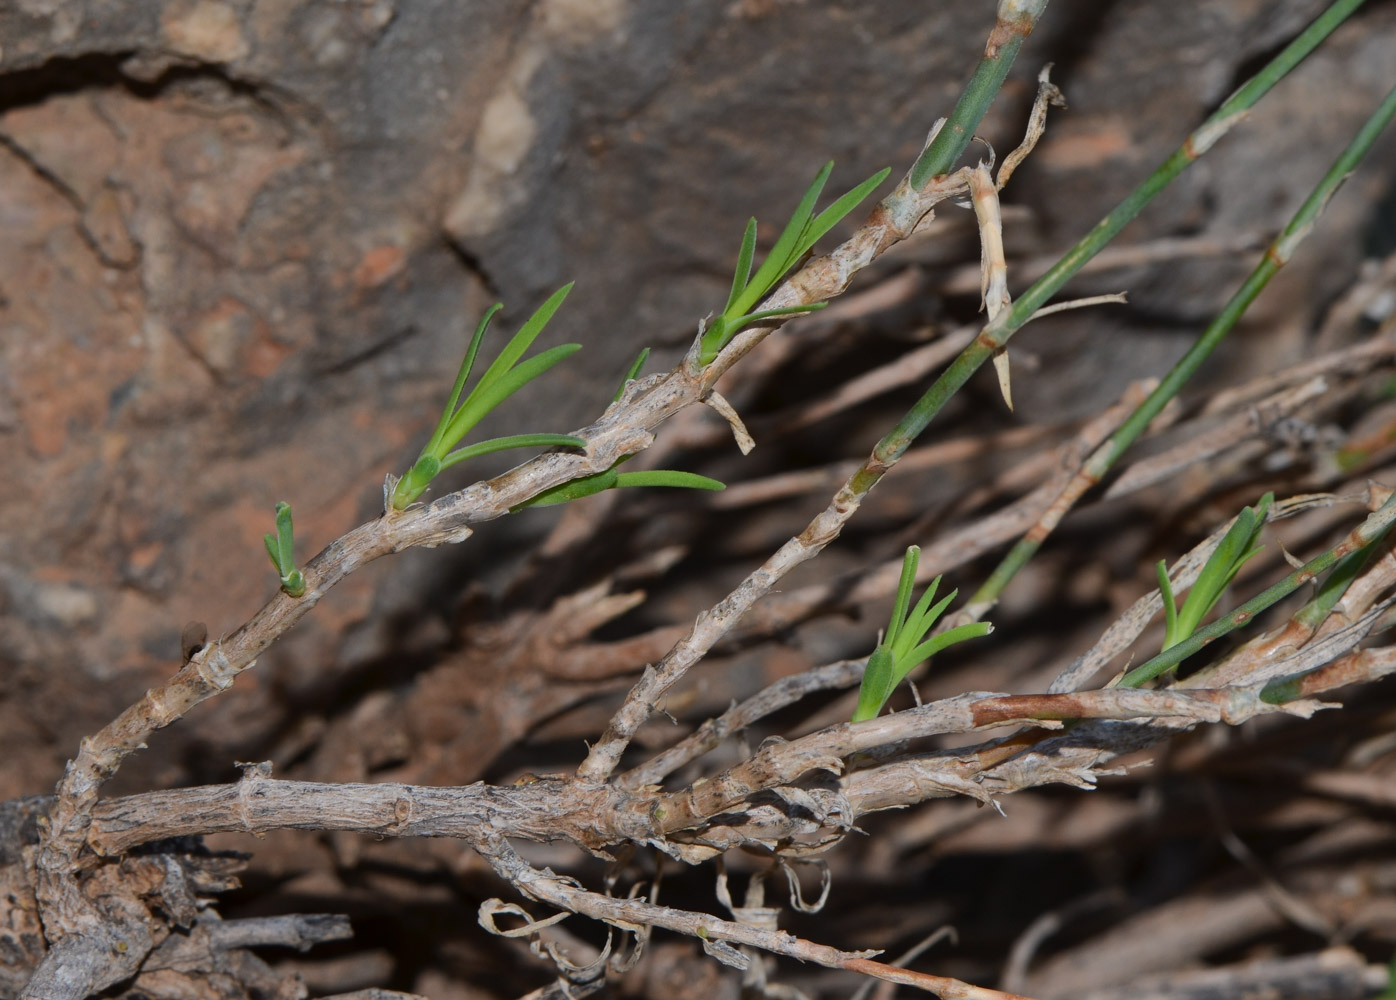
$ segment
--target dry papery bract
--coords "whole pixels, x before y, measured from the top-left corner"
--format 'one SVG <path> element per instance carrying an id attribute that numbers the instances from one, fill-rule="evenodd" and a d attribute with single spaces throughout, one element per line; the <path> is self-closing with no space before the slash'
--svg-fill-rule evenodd
<path id="1" fill-rule="evenodd" d="M 1396 324 L 1389 316 L 1373 333 L 1288 369 L 1266 373 L 1198 404 L 1174 403 L 1150 425 L 1152 453 L 1123 469 L 1089 502 L 1087 462 L 1157 387 L 1140 381 L 1090 419 L 972 435 L 885 457 L 745 481 L 712 504 L 712 515 L 733 519 L 776 498 L 834 495 L 822 511 L 688 628 L 664 625 L 617 640 L 591 637 L 644 600 L 627 582 L 656 579 L 718 522 L 698 523 L 670 548 L 631 557 L 600 581 L 480 627 L 405 690 L 369 700 L 316 734 L 310 766 L 335 780 L 278 780 L 269 763 L 247 764 L 238 783 L 98 799 L 103 784 L 158 731 L 226 689 L 346 575 L 391 552 L 466 542 L 477 528 L 544 491 L 646 451 L 646 462 L 712 437 L 715 409 L 744 452 L 767 431 L 792 431 L 882 396 L 975 340 L 979 326 L 954 331 L 801 407 L 758 423 L 737 414 L 798 352 L 784 331 L 731 377 L 733 366 L 779 329 L 779 320 L 747 327 L 707 367 L 698 365 L 698 345 L 675 370 L 634 380 L 595 423 L 576 432 L 586 449 L 544 455 L 495 478 L 352 529 L 304 566 L 305 595 L 278 593 L 243 626 L 196 649 L 175 675 L 84 742 L 53 797 L 5 804 L 0 825 L 28 843 L 22 870 L 6 856 L 8 939 L 23 943 L 6 991 L 39 998 L 79 997 L 123 983 L 146 996 L 294 996 L 304 988 L 245 949 L 274 943 L 300 949 L 347 935 L 344 919 L 326 914 L 222 921 L 207 897 L 232 886 L 243 862 L 179 838 L 222 832 L 331 831 L 346 864 L 364 837 L 462 843 L 524 898 L 557 910 L 537 915 L 516 901 L 488 899 L 478 917 L 489 932 L 525 942 L 560 975 L 551 995 L 584 996 L 640 966 L 656 928 L 687 936 L 765 995 L 783 995 L 762 955 L 780 955 L 957 998 L 1014 995 L 888 964 L 864 939 L 827 945 L 780 929 L 763 887 L 770 878 L 786 882 L 793 911 L 815 912 L 828 896 L 840 853 L 871 815 L 948 797 L 975 803 L 953 823 L 983 822 L 1012 793 L 1054 784 L 1086 790 L 1144 760 L 1167 739 L 1205 756 L 1206 741 L 1175 739 L 1198 727 L 1288 732 L 1271 717 L 1314 717 L 1327 693 L 1396 671 L 1396 648 L 1363 644 L 1391 624 L 1396 557 L 1380 551 L 1318 622 L 1296 616 L 1166 689 L 1121 689 L 1110 682 L 1148 642 L 1162 599 L 1143 573 L 1127 600 L 1097 585 L 1110 620 L 1082 622 L 1101 637 L 1079 658 L 1059 647 L 1032 695 L 975 689 L 986 681 L 1022 681 L 1013 669 L 952 665 L 935 687 L 960 691 L 856 725 L 846 720 L 865 659 L 807 664 L 726 705 L 686 693 L 680 682 L 708 655 L 772 656 L 793 628 L 890 597 L 900 561 L 879 557 L 825 581 L 777 589 L 790 572 L 826 549 L 895 464 L 904 478 L 941 470 L 990 447 L 1012 456 L 971 481 L 921 551 L 920 580 L 952 571 L 1019 537 L 1047 538 L 1076 506 L 1095 512 L 1130 497 L 1141 525 L 1183 512 L 1217 529 L 1170 567 L 1175 592 L 1191 584 L 1224 534 L 1234 495 L 1259 470 L 1292 489 L 1265 512 L 1295 549 L 1350 556 L 1382 537 L 1396 515 L 1383 451 L 1396 418 L 1379 408 L 1353 448 L 1375 442 L 1363 464 L 1335 462 L 1326 429 L 1338 434 L 1394 367 Z M 909 174 L 842 245 L 806 263 L 760 305 L 777 310 L 833 299 L 885 252 L 926 224 L 936 204 L 969 197 L 983 249 L 980 287 L 991 324 L 1010 307 L 998 191 L 1041 134 L 1047 104 L 1059 97 L 1043 72 L 1027 138 L 995 177 L 986 162 L 912 186 Z M 1373 972 L 1354 951 L 1332 948 L 1304 957 L 1215 971 L 1213 989 L 1260 988 L 1283 977 L 1324 979 L 1325 996 L 1370 986 Z M 498 771 L 500 755 L 550 725 L 552 738 L 594 735 L 588 754 L 508 783 L 459 784 Z M 839 325 L 920 290 L 901 273 L 864 288 L 801 326 L 802 350 L 831 345 Z M 561 564 L 605 532 L 618 503 L 613 493 L 569 508 L 536 557 Z M 661 859 L 713 864 L 724 917 L 658 901 Z M 1005 988 L 1082 991 L 1115 975 L 1082 984 L 1057 957 L 1033 973 L 1032 953 L 1060 924 L 1029 926 L 1005 971 Z M 530 860 L 512 841 L 571 845 L 611 864 L 599 887 Z M 1363 802 L 1390 793 L 1334 766 L 1294 782 L 1314 801 Z M 429 760 L 403 754 L 423 714 L 479 723 L 438 741 Z M 857 850 L 911 853 L 935 840 L 912 811 L 899 829 Z M 1302 919 L 1306 905 L 1276 881 L 1270 892 L 1236 892 L 1236 914 L 1264 905 Z M 1388 260 L 1385 284 L 1360 279 L 1328 315 L 1358 317 L 1396 273 Z M 1206 936 L 1178 930 L 1168 962 L 1133 970 L 1164 973 L 1207 952 Z M 555 926 L 568 913 L 593 918 L 616 931 L 600 950 Z M 733 851 L 756 869 L 741 906 L 733 902 L 723 864 Z M 1273 579 L 1280 561 L 1276 544 L 1242 580 Z M 1010 399 L 1006 349 L 993 351 L 1004 400 Z M 1214 245 L 1169 246 L 1157 254 L 1211 255 Z M 1293 863 L 1324 891 L 1300 845 Z M 817 869 L 821 890 L 808 894 L 799 871 Z M 994 600 L 966 606 L 961 617 L 984 617 Z M 893 498 L 914 491 L 891 480 L 882 491 Z M 668 712 L 682 728 L 652 728 Z M 990 47 L 1006 44 L 1002 20 Z"/>

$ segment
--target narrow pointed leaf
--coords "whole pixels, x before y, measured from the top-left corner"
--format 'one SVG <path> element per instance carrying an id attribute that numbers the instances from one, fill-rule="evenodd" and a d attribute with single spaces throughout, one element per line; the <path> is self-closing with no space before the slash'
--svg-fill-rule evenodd
<path id="1" fill-rule="evenodd" d="M 781 316 L 806 313 L 818 311 L 829 306 L 826 301 L 764 310 L 741 317 L 731 325 L 731 331 L 735 332 L 739 329 L 766 319 Z"/>
<path id="2" fill-rule="evenodd" d="M 584 448 L 587 442 L 582 438 L 570 435 L 541 433 L 508 436 L 491 439 L 462 448 L 450 453 L 440 462 L 440 468 L 445 469 L 471 458 L 512 449 L 535 447 L 563 447 Z"/>
<path id="3" fill-rule="evenodd" d="M 492 317 L 502 308 L 502 303 L 496 303 L 482 316 L 472 337 L 447 402 L 431 438 L 423 450 L 423 454 L 436 452 L 442 445 L 442 441 L 455 410 L 465 383 L 468 378 Z"/>
<path id="4" fill-rule="evenodd" d="M 907 629 L 914 632 L 919 629 L 920 635 L 924 633 L 933 623 L 940 612 L 930 610 L 930 605 L 933 600 L 943 578 L 938 575 L 928 585 L 915 607 L 909 614 L 907 618 Z M 954 590 L 941 603 L 940 610 L 943 611 L 943 606 L 955 597 L 958 591 Z M 924 621 L 929 611 L 930 621 Z M 913 641 L 919 641 L 919 633 Z"/>
<path id="5" fill-rule="evenodd" d="M 712 478 L 688 472 L 672 470 L 649 470 L 629 473 L 619 473 L 615 485 L 619 487 L 676 487 L 716 491 L 725 490 L 725 484 Z"/>
<path id="6" fill-rule="evenodd" d="M 945 648 L 968 639 L 990 634 L 993 630 L 992 624 L 985 622 L 975 622 L 953 628 L 930 639 L 914 648 L 904 660 L 906 667 L 903 677 L 917 666 Z"/>
<path id="7" fill-rule="evenodd" d="M 817 216 L 810 221 L 800 242 L 797 257 L 810 249 L 840 221 L 850 213 L 875 189 L 890 175 L 890 168 L 884 168 L 842 196 Z"/>
<path id="8" fill-rule="evenodd" d="M 766 293 L 782 276 L 811 215 L 815 204 L 832 170 L 833 162 L 829 161 L 819 172 L 778 239 L 750 282 L 729 309 L 744 313 L 762 299 Z"/>
<path id="9" fill-rule="evenodd" d="M 893 676 L 894 659 L 890 649 L 885 644 L 879 646 L 869 658 L 860 689 L 858 704 L 851 721 L 859 722 L 874 718 L 878 715 L 895 688 L 896 682 Z"/>
<path id="10" fill-rule="evenodd" d="M 532 344 L 559 308 L 573 287 L 574 281 L 562 287 L 540 306 L 514 336 L 482 376 L 471 395 L 485 391 L 508 372 Z"/>
<path id="11" fill-rule="evenodd" d="M 495 379 L 487 386 L 481 381 L 452 420 L 446 436 L 447 440 L 458 441 L 495 408 L 520 388 L 578 350 L 580 344 L 563 344 L 540 353 L 519 364 Z"/>
<path id="12" fill-rule="evenodd" d="M 614 401 L 619 401 L 629 383 L 638 377 L 650 353 L 650 347 L 644 347 L 625 375 L 614 397 Z"/>
<path id="13" fill-rule="evenodd" d="M 515 512 L 525 508 L 549 506 L 568 502 L 601 492 L 614 486 L 619 474 L 612 468 L 602 472 L 572 480 L 544 490 L 529 500 L 510 509 Z"/>
<path id="14" fill-rule="evenodd" d="M 1165 561 L 1160 559 L 1156 567 L 1156 573 L 1165 614 L 1165 638 L 1163 648 L 1167 649 L 1177 641 L 1178 614 Z"/>
<path id="15" fill-rule="evenodd" d="M 1273 496 L 1268 493 L 1256 508 L 1247 507 L 1240 512 L 1220 543 L 1209 558 L 1179 613 L 1176 640 L 1180 641 L 1193 633 L 1220 599 L 1244 563 L 1260 550 L 1255 544 L 1256 538 L 1264 524 L 1264 511 Z"/>
<path id="16" fill-rule="evenodd" d="M 895 643 L 900 634 L 907 615 L 919 560 L 920 548 L 914 545 L 906 550 L 891 618 L 882 643 L 890 647 Z"/>
<path id="17" fill-rule="evenodd" d="M 293 542 L 293 529 L 291 508 L 289 504 L 283 501 L 277 504 L 275 510 L 275 520 L 276 530 L 274 534 L 269 533 L 264 536 L 264 542 L 278 573 L 283 576 L 294 569 Z"/>
<path id="18" fill-rule="evenodd" d="M 899 655 L 907 654 L 921 640 L 944 611 L 957 595 L 957 591 L 952 591 L 919 617 L 913 613 L 903 634 L 897 650 Z"/>
<path id="19" fill-rule="evenodd" d="M 743 237 L 729 297 L 723 309 L 724 315 L 728 312 L 750 281 L 757 233 L 757 223 L 754 217 L 749 219 Z"/>

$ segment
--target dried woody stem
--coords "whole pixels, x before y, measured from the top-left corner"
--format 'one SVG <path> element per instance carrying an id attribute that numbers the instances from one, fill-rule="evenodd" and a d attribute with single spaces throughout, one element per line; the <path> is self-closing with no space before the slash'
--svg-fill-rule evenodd
<path id="1" fill-rule="evenodd" d="M 729 595 L 698 617 L 690 631 L 658 663 L 647 668 L 577 772 L 580 780 L 601 781 L 612 775 L 636 730 L 649 718 L 663 694 L 705 656 L 774 585 L 796 567 L 816 556 L 837 537 L 871 489 L 905 452 L 905 446 L 895 453 L 873 453 L 846 481 L 823 511 L 740 583 Z M 913 167 L 894 192 L 877 207 L 863 232 L 882 229 L 881 244 L 891 232 L 902 238 L 929 216 L 934 205 L 971 188 L 973 170 L 967 167 L 934 179 L 921 190 L 912 187 Z M 1033 107 L 1040 109 L 1060 93 L 1045 80 Z M 1029 151 L 1041 135 L 1040 122 L 1036 133 L 1029 133 L 1023 144 Z M 778 290 L 771 303 L 785 305 Z M 740 348 L 741 337 L 731 346 Z M 933 145 L 940 129 L 929 141 Z"/>
<path id="2" fill-rule="evenodd" d="M 1288 661 L 1303 674 L 1281 683 L 1286 704 L 1275 704 L 1276 681 L 1257 674 L 1244 685 L 1193 691 L 1102 690 L 1072 694 L 1009 696 L 987 693 L 963 695 L 855 726 L 842 724 L 792 742 L 771 742 L 747 762 L 680 792 L 655 797 L 648 787 L 632 793 L 616 784 L 589 784 L 554 777 L 519 787 L 430 788 L 388 784 L 351 785 L 272 781 L 268 766 L 250 767 L 237 785 L 150 793 L 104 803 L 96 809 L 90 844 L 101 853 L 117 854 L 154 839 L 224 830 L 257 833 L 276 828 L 337 829 L 387 836 L 455 836 L 473 844 L 499 866 L 498 839 L 567 840 L 598 854 L 614 843 L 648 843 L 688 860 L 698 860 L 737 845 L 786 843 L 818 833 L 822 845 L 843 837 L 861 814 L 946 795 L 967 794 L 986 800 L 994 793 L 1063 781 L 1089 787 L 1112 759 L 1198 723 L 1236 723 L 1275 710 L 1305 714 L 1320 706 L 1309 699 L 1326 690 L 1383 676 L 1396 669 L 1396 648 L 1352 650 L 1390 601 L 1372 605 L 1353 628 L 1342 629 L 1341 645 L 1324 648 L 1319 668 Z M 851 966 L 849 954 L 784 936 L 773 938 L 711 917 L 613 900 L 530 870 L 513 872 L 521 889 L 532 896 L 611 923 L 645 923 L 754 946 L 839 967 L 877 972 L 869 966 Z M 1008 725 L 1030 726 L 1022 735 L 977 751 L 885 757 L 846 770 L 853 754 L 876 755 L 928 734 L 970 731 Z M 1386 503 L 1331 553 L 1355 552 L 1396 520 L 1396 503 Z M 787 798 L 805 793 L 803 813 L 762 810 L 754 797 L 764 792 Z M 817 797 L 792 785 L 814 770 L 834 774 L 838 787 Z M 1131 726 L 1084 723 L 1068 734 L 1043 740 L 1041 730 L 1066 719 L 1135 720 Z M 1396 561 L 1382 558 L 1367 571 L 1378 581 L 1355 592 L 1373 594 L 1390 581 Z M 771 693 L 762 706 L 823 685 L 809 684 Z M 846 676 L 849 664 L 834 664 L 826 672 Z"/>
<path id="3" fill-rule="evenodd" d="M 269 764 L 244 767 L 244 779 L 234 784 L 142 793 L 101 803 L 96 807 L 89 842 L 101 854 L 115 856 L 155 840 L 211 832 L 263 833 L 278 829 L 342 830 L 387 837 L 456 837 L 471 843 L 493 836 L 543 842 L 565 840 L 598 855 L 619 842 L 645 842 L 671 851 L 670 834 L 732 819 L 734 808 L 761 791 L 787 787 L 812 771 L 833 773 L 848 798 L 848 812 L 837 820 L 840 835 L 865 812 L 909 805 L 935 796 L 1007 789 L 1002 761 L 1025 751 L 1089 754 L 1091 770 L 1140 745 L 1139 733 L 1147 729 L 1150 742 L 1199 723 L 1234 725 L 1275 711 L 1305 716 L 1324 706 L 1312 699 L 1328 690 L 1381 678 L 1396 669 L 1396 646 L 1345 652 L 1325 649 L 1329 661 L 1316 669 L 1303 667 L 1287 686 L 1288 701 L 1276 702 L 1272 677 L 1258 674 L 1243 684 L 1194 690 L 1101 690 L 1021 695 L 973 691 L 859 724 L 840 723 L 794 741 L 771 741 L 750 758 L 716 776 L 669 794 L 546 777 L 525 785 L 440 787 L 384 783 L 321 783 L 272 779 Z M 1001 743 L 985 750 L 874 759 L 878 752 L 932 735 L 973 732 L 1008 726 L 1028 726 L 1031 743 Z M 924 766 L 932 759 L 944 776 L 960 773 L 966 786 L 977 775 L 996 779 L 973 790 L 947 781 L 930 795 L 924 787 L 893 789 L 883 780 L 895 767 Z M 1019 768 L 1011 790 L 1063 780 L 1058 765 Z M 1083 726 L 1042 743 L 1043 729 L 1060 731 L 1065 720 L 1137 720 L 1141 728 Z M 753 700 L 751 711 L 824 686 L 791 687 L 784 681 Z M 1343 630 L 1343 643 L 1351 650 L 1391 602 L 1380 602 L 1360 618 L 1361 628 Z M 1396 520 L 1395 505 L 1365 522 L 1368 529 Z M 1386 560 L 1371 569 L 1387 584 L 1396 570 L 1396 561 Z M 845 677 L 857 660 L 821 668 L 832 676 Z M 846 762 L 855 754 L 870 755 L 853 769 Z M 767 835 L 786 835 L 789 831 L 767 829 Z"/>

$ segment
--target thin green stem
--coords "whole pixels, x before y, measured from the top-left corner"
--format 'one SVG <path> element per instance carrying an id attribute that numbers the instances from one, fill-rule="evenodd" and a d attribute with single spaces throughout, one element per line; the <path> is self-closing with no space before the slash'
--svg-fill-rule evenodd
<path id="1" fill-rule="evenodd" d="M 1118 684 L 1122 687 L 1138 687 L 1168 671 L 1213 640 L 1247 623 L 1257 615 L 1331 567 L 1344 557 L 1370 544 L 1384 533 L 1396 518 L 1396 495 L 1392 496 L 1342 542 L 1292 572 L 1280 581 L 1210 625 L 1195 631 L 1192 636 L 1154 657 L 1127 673 Z"/>
<path id="2" fill-rule="evenodd" d="M 1308 235 L 1329 200 L 1396 114 L 1396 89 L 1392 90 L 1365 123 L 1267 250 L 1258 265 L 1218 315 L 1148 397 L 1090 457 L 1079 475 L 1090 482 L 1098 482 L 1204 363 L 1275 274 L 1291 257 L 1297 245 Z M 971 605 L 992 604 L 1024 565 L 1035 555 L 1045 536 L 1040 532 L 1032 532 L 1019 540 L 972 597 Z"/>
<path id="3" fill-rule="evenodd" d="M 1017 332 L 1053 295 L 1128 224 L 1157 194 L 1240 120 L 1248 110 L 1359 6 L 1364 0 L 1338 0 L 1189 136 L 1176 151 L 1015 302 L 1012 308 L 999 314 L 951 364 L 906 415 L 876 446 L 872 461 L 856 474 L 851 486 L 856 493 L 865 492 L 893 465 L 970 376 Z"/>
<path id="4" fill-rule="evenodd" d="M 1336 564 L 1330 574 L 1319 587 L 1315 597 L 1291 617 L 1294 622 L 1312 631 L 1318 628 L 1345 594 L 1352 583 L 1366 571 L 1384 550 L 1380 543 L 1390 529 L 1382 532 L 1370 545 L 1345 557 Z"/>
<path id="5" fill-rule="evenodd" d="M 996 24 L 983 57 L 941 130 L 922 152 L 909 173 L 911 186 L 919 191 L 932 177 L 948 173 L 965 149 L 1007 76 L 1024 40 L 1033 29 L 1049 0 L 1004 0 L 999 5 Z"/>

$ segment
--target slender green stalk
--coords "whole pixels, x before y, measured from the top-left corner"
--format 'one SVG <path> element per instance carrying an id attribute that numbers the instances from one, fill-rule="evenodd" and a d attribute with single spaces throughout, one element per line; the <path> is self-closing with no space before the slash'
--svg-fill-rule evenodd
<path id="1" fill-rule="evenodd" d="M 999 314 L 951 364 L 906 415 L 876 446 L 872 460 L 859 471 L 850 485 L 855 493 L 865 493 L 902 454 L 974 372 L 1014 335 L 1073 276 L 1123 229 L 1160 191 L 1244 117 L 1245 112 L 1316 47 L 1361 4 L 1363 0 L 1338 0 L 1190 135 L 1175 152 L 1014 303 L 1012 308 Z"/>
<path id="2" fill-rule="evenodd" d="M 922 152 L 909 173 L 911 186 L 919 191 L 932 177 L 949 172 L 965 149 L 1003 83 L 1024 41 L 1047 6 L 1048 0 L 1004 0 L 998 6 L 997 23 L 986 47 L 986 52 L 941 130 Z"/>
<path id="3" fill-rule="evenodd" d="M 1087 483 L 1097 483 L 1203 364 L 1281 267 L 1291 258 L 1296 247 L 1307 236 L 1330 199 L 1396 113 L 1396 89 L 1392 90 L 1338 157 L 1285 228 L 1266 250 L 1257 266 L 1219 314 L 1144 402 L 1130 415 L 1120 428 L 1089 457 L 1078 478 Z M 1043 532 L 1032 532 L 1020 539 L 972 597 L 970 605 L 992 604 L 1018 572 L 1035 554 L 1044 539 Z"/>
<path id="4" fill-rule="evenodd" d="M 1384 551 L 1380 541 L 1390 532 L 1388 528 L 1364 548 L 1345 557 L 1336 564 L 1330 574 L 1320 586 L 1314 598 L 1292 616 L 1292 621 L 1312 631 L 1321 625 L 1354 581 L 1363 574 Z"/>
<path id="5" fill-rule="evenodd" d="M 1396 495 L 1392 496 L 1342 542 L 1290 573 L 1283 579 L 1212 624 L 1196 631 L 1190 637 L 1126 673 L 1118 685 L 1122 687 L 1138 687 L 1168 671 L 1213 640 L 1247 623 L 1260 613 L 1330 568 L 1351 553 L 1367 546 L 1383 534 L 1396 519 Z"/>

